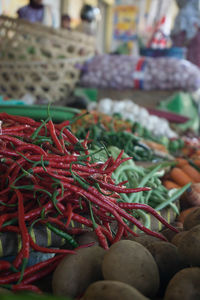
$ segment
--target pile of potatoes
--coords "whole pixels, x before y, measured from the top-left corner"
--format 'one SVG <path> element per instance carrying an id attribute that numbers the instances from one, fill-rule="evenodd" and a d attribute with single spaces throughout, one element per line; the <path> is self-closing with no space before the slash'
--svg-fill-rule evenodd
<path id="1" fill-rule="evenodd" d="M 80 243 L 87 243 L 94 240 L 96 244 L 92 247 L 79 249 L 76 255 L 67 255 L 58 266 L 53 275 L 52 283 L 53 293 L 58 296 L 68 296 L 73 299 L 90 300 L 143 300 L 147 299 L 160 300 L 192 300 L 200 299 L 200 208 L 190 213 L 184 222 L 183 229 L 177 234 L 173 234 L 168 230 L 164 230 L 163 233 L 169 241 L 165 242 L 144 234 L 139 237 L 120 241 L 114 244 L 106 251 L 99 246 L 93 234 L 88 233 L 81 237 Z"/>

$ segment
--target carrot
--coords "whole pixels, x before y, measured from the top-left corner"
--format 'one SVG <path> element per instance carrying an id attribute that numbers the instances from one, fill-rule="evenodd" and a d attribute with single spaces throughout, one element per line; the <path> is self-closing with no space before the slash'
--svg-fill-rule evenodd
<path id="1" fill-rule="evenodd" d="M 188 164 L 189 165 L 186 165 L 182 166 L 182 170 L 190 177 L 192 178 L 194 182 L 199 183 L 200 181 L 200 174 L 195 168 Z"/>
<path id="2" fill-rule="evenodd" d="M 200 156 L 200 149 L 199 149 L 195 151 L 195 155 L 198 156 Z"/>
<path id="3" fill-rule="evenodd" d="M 170 178 L 177 184 L 181 186 L 183 186 L 191 182 L 193 182 L 193 179 L 186 174 L 181 168 L 176 167 L 174 168 L 173 168 L 170 174 Z"/>
<path id="4" fill-rule="evenodd" d="M 200 167 L 200 157 L 199 159 L 197 158 L 193 160 L 194 164 L 199 167 Z"/>
<path id="5" fill-rule="evenodd" d="M 174 182 L 175 181 L 169 180 L 164 180 L 163 183 L 163 185 L 168 189 L 178 188 L 176 189 L 180 188 L 182 187 Z"/>
<path id="6" fill-rule="evenodd" d="M 177 167 L 181 167 L 188 164 L 188 161 L 186 159 L 182 158 L 176 158 L 176 161 L 175 162 L 177 163 Z"/>
<path id="7" fill-rule="evenodd" d="M 182 151 L 182 154 L 186 156 L 186 157 L 190 155 L 191 153 L 190 154 L 191 150 L 191 149 L 187 147 L 183 147 L 185 148 L 182 148 L 181 153 Z"/>

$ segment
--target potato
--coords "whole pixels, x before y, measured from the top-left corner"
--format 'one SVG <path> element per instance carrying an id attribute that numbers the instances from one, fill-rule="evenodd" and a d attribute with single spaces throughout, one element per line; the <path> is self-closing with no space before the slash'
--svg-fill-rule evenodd
<path id="1" fill-rule="evenodd" d="M 160 241 L 160 239 L 156 237 L 148 235 L 149 234 L 141 234 L 140 236 L 135 238 L 135 240 L 138 244 L 139 243 L 145 247 L 153 242 Z"/>
<path id="2" fill-rule="evenodd" d="M 188 231 L 183 231 L 178 233 L 172 238 L 171 243 L 174 244 L 176 246 L 178 246 L 180 241 L 185 235 L 187 232 Z"/>
<path id="3" fill-rule="evenodd" d="M 165 242 L 159 241 L 148 245 L 147 248 L 150 252 L 154 258 L 157 264 L 159 271 L 161 284 L 165 287 L 166 285 L 176 272 L 178 272 L 181 268 L 181 263 L 179 259 L 177 247 L 169 242 Z"/>
<path id="4" fill-rule="evenodd" d="M 185 268 L 174 275 L 174 276 L 170 281 L 165 292 L 164 300 L 196 300 L 200 299 L 200 268 Z"/>
<path id="5" fill-rule="evenodd" d="M 101 265 L 105 252 L 103 248 L 96 246 L 92 247 L 79 249 L 76 254 L 72 255 L 67 255 L 60 263 L 56 269 L 53 275 L 52 284 L 54 294 L 60 296 L 67 296 L 76 297 L 83 293 L 88 286 L 93 282 L 102 279 Z"/>
<path id="6" fill-rule="evenodd" d="M 98 281 L 90 285 L 86 291 L 84 295 L 83 300 L 132 300 L 136 299 L 139 300 L 143 300 L 148 299 L 137 290 L 131 286 L 122 282 L 114 281 L 109 281 L 106 280 L 102 281 Z"/>
<path id="7" fill-rule="evenodd" d="M 178 217 L 178 221 L 183 224 L 186 217 L 193 211 L 199 208 L 197 207 L 191 207 L 186 209 L 185 209 L 181 211 Z"/>
<path id="8" fill-rule="evenodd" d="M 170 243 L 173 238 L 177 233 L 168 228 L 165 229 L 160 232 L 160 233 L 164 235 L 167 239 Z M 179 227 L 177 226 L 173 226 L 176 228 L 181 232 L 182 232 L 183 228 L 179 226 Z"/>
<path id="9" fill-rule="evenodd" d="M 145 247 L 138 243 L 133 241 L 126 240 L 122 240 L 112 245 L 105 255 L 103 260 L 102 269 L 104 279 L 109 280 L 120 281 L 129 284 L 137 289 L 146 296 L 153 296 L 157 293 L 159 286 L 159 272 L 156 263 L 151 254 Z"/>
<path id="10" fill-rule="evenodd" d="M 185 219 L 183 224 L 184 228 L 184 230 L 189 230 L 194 227 L 198 225 L 200 225 L 200 208 L 198 208 L 196 209 L 191 211 Z"/>
<path id="11" fill-rule="evenodd" d="M 200 266 L 200 225 L 194 227 L 185 234 L 183 238 L 182 237 L 180 241 L 178 244 L 178 252 L 180 256 L 180 259 L 185 263 L 191 266 Z"/>

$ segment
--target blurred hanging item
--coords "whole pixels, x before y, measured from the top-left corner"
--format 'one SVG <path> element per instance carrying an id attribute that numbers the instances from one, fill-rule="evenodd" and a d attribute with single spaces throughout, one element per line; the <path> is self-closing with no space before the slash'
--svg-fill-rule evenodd
<path id="1" fill-rule="evenodd" d="M 43 24 L 47 26 L 53 26 L 54 23 L 52 10 L 50 6 L 49 5 L 45 5 L 44 8 Z"/>
<path id="2" fill-rule="evenodd" d="M 165 23 L 167 18 L 163 17 L 162 18 L 158 23 L 156 26 L 155 30 L 152 37 L 149 42 L 147 46 L 150 48 L 156 49 L 157 48 L 161 49 L 166 48 L 167 44 L 167 37 L 164 33 L 162 29 L 162 27 Z"/>
<path id="3" fill-rule="evenodd" d="M 188 48 L 187 55 L 187 59 L 200 67 L 200 56 L 199 52 L 200 42 L 200 21 L 199 0 L 191 0 L 189 1 L 177 1 L 181 8 L 179 13 L 175 21 L 175 24 L 171 34 L 174 46 L 184 47 L 184 46 Z"/>
<path id="4" fill-rule="evenodd" d="M 137 30 L 137 20 L 139 9 L 138 10 L 138 5 L 116 5 L 114 11 L 114 30 L 113 34 L 115 40 L 128 41 L 133 40 L 136 38 Z"/>
<path id="5" fill-rule="evenodd" d="M 186 2 L 184 6 L 180 9 L 178 16 L 176 18 L 173 30 L 172 31 L 172 37 L 182 32 L 185 32 L 185 37 L 187 41 L 195 37 L 196 34 L 200 25 L 200 18 L 199 5 L 199 1 L 197 0 L 191 0 Z"/>
<path id="6" fill-rule="evenodd" d="M 151 37 L 148 42 L 147 45 L 148 48 L 159 49 L 161 49 L 169 47 L 170 43 L 169 35 L 170 35 L 171 18 L 171 14 L 170 9 L 172 2 L 172 0 L 167 1 L 161 0 L 163 1 L 157 1 L 157 11 L 155 19 L 153 32 Z"/>
<path id="7" fill-rule="evenodd" d="M 140 2 L 139 10 L 138 23 L 137 32 L 140 45 L 140 49 L 141 48 L 164 49 L 170 47 L 171 43 L 170 38 L 170 33 L 172 21 L 172 17 L 171 10 L 173 4 L 173 0 L 153 0 L 149 1 L 145 0 L 141 0 Z"/>

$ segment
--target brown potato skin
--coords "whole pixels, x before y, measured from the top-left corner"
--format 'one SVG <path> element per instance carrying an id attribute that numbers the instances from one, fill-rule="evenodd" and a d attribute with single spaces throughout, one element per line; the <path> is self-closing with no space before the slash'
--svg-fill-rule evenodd
<path id="1" fill-rule="evenodd" d="M 179 243 L 178 246 L 178 251 L 181 261 L 188 265 L 189 266 L 193 266 L 200 267 L 200 225 L 194 227 L 185 234 L 183 238 L 181 238 Z"/>
<path id="2" fill-rule="evenodd" d="M 179 244 L 182 238 L 186 235 L 187 231 L 183 231 L 178 233 L 172 238 L 171 243 L 178 247 Z"/>
<path id="3" fill-rule="evenodd" d="M 174 275 L 174 276 L 170 281 L 165 292 L 164 300 L 199 300 L 200 298 L 200 286 L 199 282 L 200 278 L 200 268 L 185 268 Z"/>
<path id="4" fill-rule="evenodd" d="M 171 242 L 171 241 L 177 233 L 168 228 L 166 228 L 160 232 L 162 234 L 166 237 L 169 242 Z M 179 227 L 177 226 L 173 226 L 180 231 L 181 233 L 183 229 L 183 228 L 179 226 Z"/>
<path id="5" fill-rule="evenodd" d="M 146 300 L 148 299 L 137 290 L 131 286 L 124 283 L 123 282 L 111 281 L 103 280 L 105 281 L 98 281 L 90 285 L 86 291 L 84 295 L 83 300 L 135 300 Z"/>
<path id="6" fill-rule="evenodd" d="M 157 264 L 159 271 L 160 278 L 161 284 L 162 286 L 166 286 L 169 281 L 174 275 L 176 273 L 181 269 L 181 264 L 178 253 L 178 250 L 176 246 L 168 242 L 163 242 L 158 241 L 148 245 L 147 248 L 150 252 L 154 258 Z"/>
<path id="7" fill-rule="evenodd" d="M 67 255 L 60 263 L 56 269 L 53 275 L 52 283 L 53 293 L 58 296 L 69 296 L 74 298 L 82 294 L 91 283 L 98 280 L 102 280 L 102 275 L 101 268 L 102 262 L 105 252 L 103 248 L 96 246 L 88 248 L 79 249 L 76 254 L 72 255 Z"/>
<path id="8" fill-rule="evenodd" d="M 184 230 L 189 230 L 194 227 L 198 225 L 200 225 L 200 208 L 198 208 L 194 210 L 189 214 L 188 215 L 185 219 L 183 224 L 184 228 Z"/>
<path id="9" fill-rule="evenodd" d="M 151 254 L 145 247 L 138 243 L 133 241 L 127 240 L 122 240 L 112 245 L 105 255 L 103 260 L 102 269 L 103 275 L 105 280 L 111 280 L 123 282 L 128 284 L 136 288 L 143 294 L 148 297 L 154 296 L 157 292 L 159 287 L 159 272 L 156 263 Z"/>
<path id="10" fill-rule="evenodd" d="M 145 247 L 154 242 L 160 241 L 160 239 L 156 237 L 148 235 L 149 234 L 141 234 L 140 236 L 135 238 L 135 240 L 138 244 L 139 243 Z"/>

